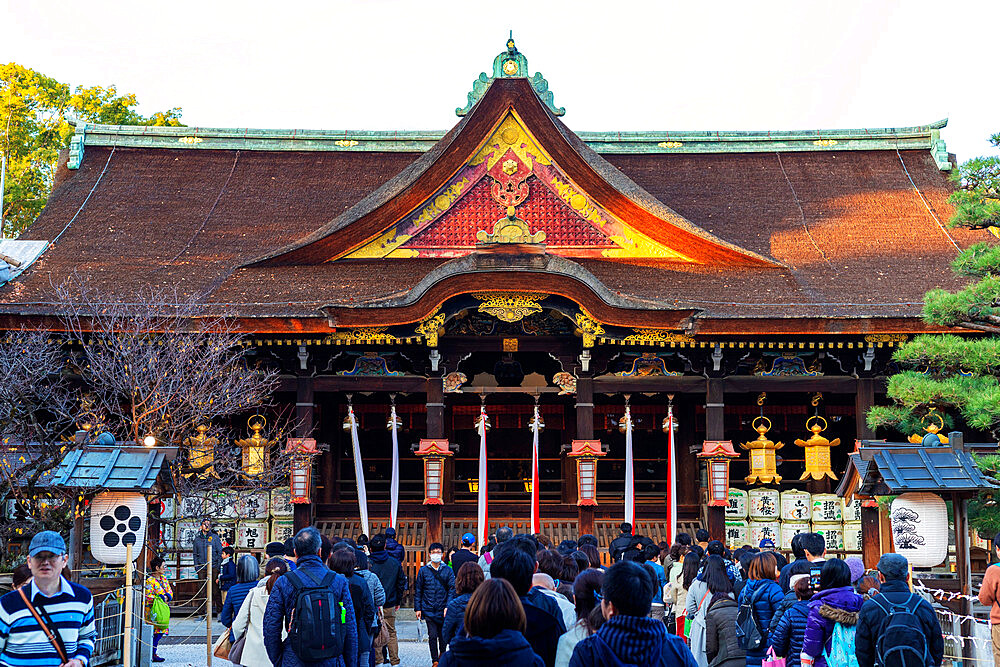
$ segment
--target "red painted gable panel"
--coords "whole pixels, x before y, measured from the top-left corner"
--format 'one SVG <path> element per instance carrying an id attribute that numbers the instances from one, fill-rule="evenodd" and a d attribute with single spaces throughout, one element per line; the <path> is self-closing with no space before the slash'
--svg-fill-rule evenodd
<path id="1" fill-rule="evenodd" d="M 547 234 L 545 242 L 549 247 L 558 248 L 572 247 L 611 248 L 616 246 L 603 233 L 574 213 L 572 209 L 537 178 L 531 175 L 526 181 L 530 189 L 528 197 L 517 209 L 517 216 L 527 222 L 531 232 L 543 231 Z M 506 210 L 491 197 L 490 190 L 490 179 L 484 178 L 477 184 L 448 211 L 421 233 L 404 245 L 409 248 L 474 248 L 476 244 L 476 233 L 481 230 L 491 232 L 496 221 L 506 215 Z"/>

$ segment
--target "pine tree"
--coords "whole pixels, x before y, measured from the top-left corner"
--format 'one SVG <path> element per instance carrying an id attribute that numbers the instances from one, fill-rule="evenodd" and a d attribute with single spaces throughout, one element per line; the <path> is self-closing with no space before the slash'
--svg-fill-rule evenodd
<path id="1" fill-rule="evenodd" d="M 969 427 L 1000 437 L 1000 322 L 1000 245 L 982 242 L 963 250 L 951 264 L 954 272 L 972 279 L 966 287 L 954 292 L 938 289 L 930 290 L 925 297 L 923 318 L 927 323 L 992 334 L 976 336 L 948 334 L 921 335 L 897 349 L 893 357 L 905 370 L 889 378 L 887 394 L 895 404 L 871 408 L 867 417 L 870 428 L 892 427 L 904 433 L 920 432 L 921 420 L 933 411 L 942 416 L 946 429 L 954 425 L 953 415 L 960 415 Z M 949 225 L 956 228 L 987 229 L 1000 238 L 1000 156 L 977 157 L 960 165 L 953 176 L 958 187 L 949 200 L 956 208 Z M 992 145 L 1000 147 L 1000 132 L 991 137 Z"/>

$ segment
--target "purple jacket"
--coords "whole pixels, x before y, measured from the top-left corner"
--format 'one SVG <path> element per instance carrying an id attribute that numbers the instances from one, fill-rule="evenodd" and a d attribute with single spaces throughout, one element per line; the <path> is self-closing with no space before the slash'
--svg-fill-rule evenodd
<path id="1" fill-rule="evenodd" d="M 802 652 L 815 658 L 815 667 L 826 667 L 826 661 L 823 655 L 824 650 L 830 650 L 833 631 L 836 621 L 848 626 L 857 625 L 858 614 L 863 603 L 863 597 L 855 593 L 851 585 L 819 591 L 810 600 Z"/>

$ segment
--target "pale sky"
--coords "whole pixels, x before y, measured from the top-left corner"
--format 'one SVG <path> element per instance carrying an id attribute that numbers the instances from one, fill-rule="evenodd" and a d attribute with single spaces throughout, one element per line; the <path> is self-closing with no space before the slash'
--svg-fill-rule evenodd
<path id="1" fill-rule="evenodd" d="M 994 79 L 1000 1 L 859 0 L 763 2 L 516 2 L 349 1 L 314 3 L 204 0 L 161 3 L 97 1 L 0 0 L 0 62 L 14 61 L 74 85 L 111 85 L 138 95 L 144 113 L 181 106 L 185 123 L 192 126 L 324 129 L 449 129 L 477 74 L 490 68 L 510 29 L 532 72 L 541 70 L 573 130 L 778 130 L 905 126 L 951 118 L 943 136 L 960 160 L 992 151 L 986 139 L 1000 128 L 1000 88 Z"/>

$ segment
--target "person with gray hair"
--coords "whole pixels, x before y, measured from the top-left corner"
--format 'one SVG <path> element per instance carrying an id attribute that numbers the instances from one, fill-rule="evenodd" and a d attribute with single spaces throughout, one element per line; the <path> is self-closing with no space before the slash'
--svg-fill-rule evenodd
<path id="1" fill-rule="evenodd" d="M 243 555 L 239 560 L 236 567 L 237 583 L 231 586 L 227 594 L 219 620 L 225 627 L 231 627 L 236 615 L 250 591 L 257 586 L 260 575 L 260 568 L 259 563 L 253 555 Z"/>
<path id="2" fill-rule="evenodd" d="M 513 531 L 510 527 L 502 526 L 496 530 L 496 545 L 493 550 L 487 552 L 479 558 L 478 563 L 484 573 L 486 579 L 490 579 L 490 567 L 493 560 L 496 548 L 513 537 Z"/>
<path id="3" fill-rule="evenodd" d="M 856 632 L 856 651 L 859 667 L 891 667 L 895 665 L 922 665 L 926 667 L 936 667 L 942 664 L 944 648 L 942 632 L 935 613 L 929 602 L 911 591 L 909 585 L 910 573 L 908 560 L 900 554 L 890 553 L 881 556 L 877 568 L 882 590 L 864 603 L 860 610 Z"/>

